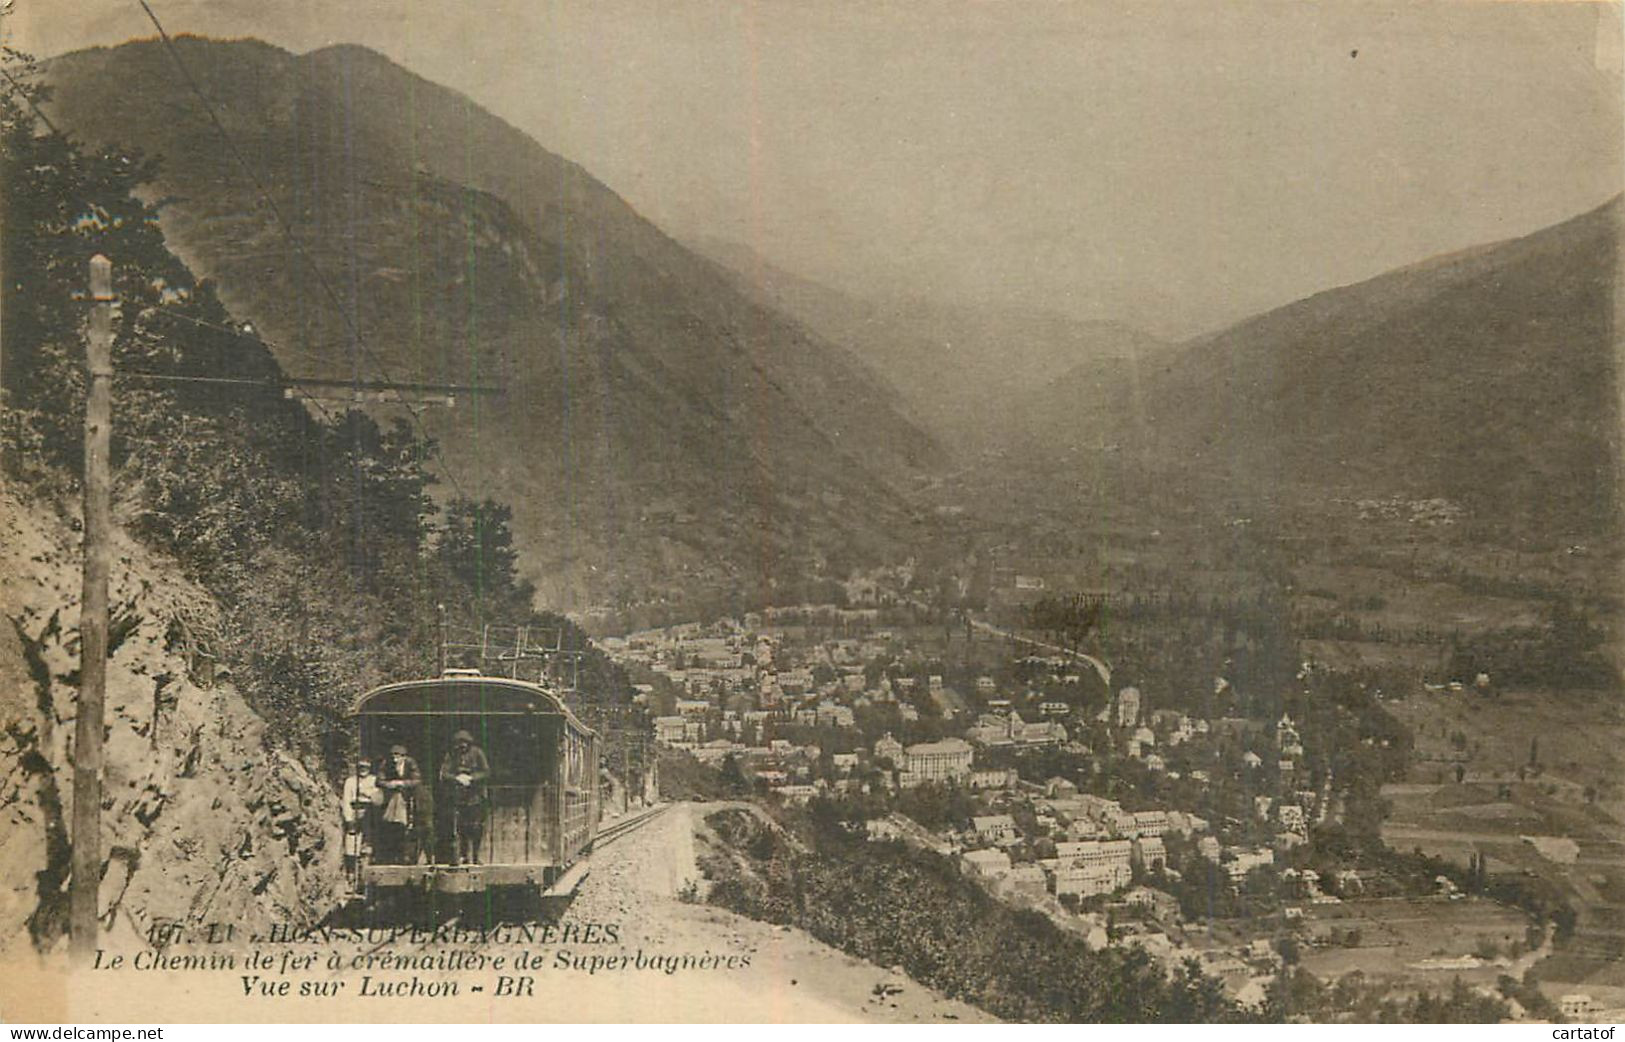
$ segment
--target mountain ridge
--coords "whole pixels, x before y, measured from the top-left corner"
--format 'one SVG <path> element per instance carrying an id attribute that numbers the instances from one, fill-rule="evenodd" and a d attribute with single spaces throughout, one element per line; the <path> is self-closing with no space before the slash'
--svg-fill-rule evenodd
<path id="1" fill-rule="evenodd" d="M 1205 468 L 1261 491 L 1294 486 L 1369 490 L 1372 494 L 1435 495 L 1468 504 L 1483 518 L 1525 531 L 1535 528 L 1586 531 L 1616 523 L 1619 402 L 1614 394 L 1617 333 L 1612 309 L 1622 203 L 1620 197 L 1541 231 L 1424 260 L 1349 286 L 1332 288 L 1180 345 L 1149 366 L 1077 368 L 1044 388 L 1023 426 L 1006 429 L 1007 444 L 1034 451 L 1115 445 L 1145 465 Z"/>
<path id="2" fill-rule="evenodd" d="M 217 281 L 225 301 L 276 343 L 285 367 L 312 374 L 505 384 L 507 396 L 427 413 L 424 421 L 471 492 L 511 502 L 525 569 L 552 603 L 576 608 L 641 598 L 682 599 L 687 588 L 748 589 L 751 597 L 895 545 L 912 518 L 903 491 L 944 458 L 936 441 L 898 413 L 889 388 L 849 356 L 752 299 L 585 172 L 478 106 L 361 46 L 339 45 L 297 55 L 258 41 L 218 41 L 189 37 L 175 41 L 188 67 L 361 330 L 361 350 L 318 279 L 283 237 L 156 41 L 141 41 L 61 55 L 46 67 L 54 119 L 93 144 L 138 147 L 159 158 L 166 234 L 195 269 Z"/>
<path id="3" fill-rule="evenodd" d="M 1169 345 L 1120 321 L 1079 319 L 1056 311 L 1017 306 L 996 307 L 940 301 L 921 296 L 866 299 L 777 267 L 750 247 L 726 239 L 694 240 L 693 249 L 718 264 L 751 293 L 828 340 L 845 344 L 866 364 L 896 386 L 918 421 L 951 443 L 974 449 L 984 430 L 998 425 L 998 414 L 1080 360 L 1157 354 Z"/>

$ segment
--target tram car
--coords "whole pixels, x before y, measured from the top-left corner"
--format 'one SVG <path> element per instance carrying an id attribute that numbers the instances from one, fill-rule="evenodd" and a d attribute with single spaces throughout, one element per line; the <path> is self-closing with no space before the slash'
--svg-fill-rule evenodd
<path id="1" fill-rule="evenodd" d="M 369 808 L 368 840 L 361 848 L 354 871 L 359 897 L 370 905 L 392 904 L 405 897 L 567 897 L 587 874 L 585 857 L 593 845 L 600 817 L 599 736 L 579 721 L 553 691 L 525 681 L 481 674 L 478 670 L 448 670 L 437 678 L 394 683 L 365 692 L 351 706 L 360 759 L 376 765 L 377 789 Z"/>

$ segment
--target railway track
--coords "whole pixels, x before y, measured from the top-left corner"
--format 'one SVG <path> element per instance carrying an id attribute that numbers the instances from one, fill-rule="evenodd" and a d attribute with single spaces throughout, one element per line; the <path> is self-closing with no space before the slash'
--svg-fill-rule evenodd
<path id="1" fill-rule="evenodd" d="M 667 803 L 662 803 L 616 822 L 599 830 L 594 841 L 594 849 L 600 848 L 641 828 L 663 813 L 671 806 Z"/>

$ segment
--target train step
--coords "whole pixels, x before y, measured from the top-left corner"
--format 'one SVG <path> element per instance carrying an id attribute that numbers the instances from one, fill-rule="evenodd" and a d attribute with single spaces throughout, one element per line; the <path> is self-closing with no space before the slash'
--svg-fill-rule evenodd
<path id="1" fill-rule="evenodd" d="M 565 897 L 572 896 L 589 874 L 589 867 L 586 861 L 582 859 L 568 869 L 543 893 L 542 897 Z"/>

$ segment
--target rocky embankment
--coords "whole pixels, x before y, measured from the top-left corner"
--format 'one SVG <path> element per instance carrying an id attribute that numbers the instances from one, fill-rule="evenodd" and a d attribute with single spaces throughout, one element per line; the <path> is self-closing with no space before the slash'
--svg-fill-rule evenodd
<path id="1" fill-rule="evenodd" d="M 112 945 L 135 944 L 159 921 L 232 924 L 255 931 L 273 922 L 310 923 L 326 915 L 340 882 L 337 798 L 328 784 L 269 743 L 265 725 L 209 660 L 206 636 L 216 609 L 205 592 L 180 579 L 174 564 L 120 536 L 115 545 L 110 590 L 113 607 L 107 689 L 101 899 L 103 925 Z M 74 522 L 0 492 L 0 817 L 0 949 L 26 943 L 47 951 L 62 943 L 66 924 L 73 776 L 71 761 L 79 664 L 80 553 Z"/>

